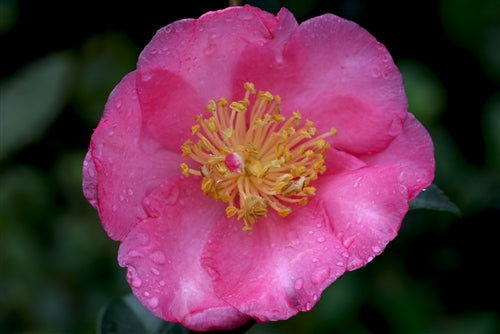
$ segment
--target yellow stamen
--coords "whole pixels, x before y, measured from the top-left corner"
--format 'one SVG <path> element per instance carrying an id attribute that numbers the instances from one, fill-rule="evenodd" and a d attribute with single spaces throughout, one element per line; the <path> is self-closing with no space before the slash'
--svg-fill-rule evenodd
<path id="1" fill-rule="evenodd" d="M 326 170 L 325 160 L 326 152 L 330 145 L 324 138 L 338 134 L 335 128 L 326 133 L 317 136 L 317 130 L 312 121 L 307 119 L 301 127 L 302 114 L 298 111 L 293 111 L 293 116 L 287 119 L 281 114 L 281 97 L 266 91 L 257 92 L 253 84 L 248 82 L 244 85 L 246 92 L 243 99 L 229 103 L 226 98 L 209 101 L 206 107 L 209 116 L 198 115 L 191 129 L 192 135 L 199 138 L 196 143 L 189 139 L 181 146 L 183 156 L 188 157 L 200 164 L 199 170 L 189 168 L 186 163 L 181 163 L 182 174 L 202 177 L 201 188 L 205 194 L 227 203 L 226 214 L 228 218 L 234 217 L 244 222 L 243 231 L 250 232 L 258 219 L 266 216 L 270 207 L 282 217 L 288 216 L 292 211 L 292 205 L 307 205 L 309 197 L 315 196 L 316 188 L 308 185 Z"/>

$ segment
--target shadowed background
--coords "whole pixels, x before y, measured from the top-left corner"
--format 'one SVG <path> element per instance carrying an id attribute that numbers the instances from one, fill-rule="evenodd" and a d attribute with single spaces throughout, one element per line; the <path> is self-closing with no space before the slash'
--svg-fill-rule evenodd
<path id="1" fill-rule="evenodd" d="M 411 110 L 428 129 L 435 141 L 437 169 L 435 182 L 461 210 L 461 216 L 446 212 L 414 210 L 408 214 L 399 235 L 384 252 L 366 267 L 346 274 L 326 290 L 316 307 L 287 321 L 255 325 L 248 333 L 500 333 L 500 320 L 497 311 L 500 278 L 497 273 L 500 212 L 500 10 L 495 0 L 428 0 L 416 2 L 352 0 L 336 1 L 263 0 L 249 2 L 274 13 L 282 6 L 288 7 L 300 22 L 314 16 L 329 12 L 357 22 L 387 47 L 403 73 Z M 118 244 L 106 237 L 95 211 L 84 199 L 81 190 L 81 165 L 93 130 L 98 122 L 108 95 L 123 76 L 134 69 L 138 54 L 158 29 L 177 19 L 199 16 L 207 11 L 226 7 L 226 1 L 183 1 L 173 4 L 143 1 L 131 5 L 116 1 L 56 2 L 0 0 L 0 42 L 2 46 L 0 80 L 0 333 L 94 333 L 99 310 L 111 299 L 129 293 L 124 270 L 118 266 L 116 259 Z"/>

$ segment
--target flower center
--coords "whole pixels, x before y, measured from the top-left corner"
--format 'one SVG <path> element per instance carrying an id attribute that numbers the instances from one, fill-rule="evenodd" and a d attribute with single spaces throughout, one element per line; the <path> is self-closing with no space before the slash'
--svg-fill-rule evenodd
<path id="1" fill-rule="evenodd" d="M 301 114 L 296 110 L 288 120 L 281 113 L 281 97 L 260 90 L 257 95 L 253 83 L 245 83 L 246 92 L 244 99 L 230 103 L 224 98 L 209 101 L 207 108 L 208 116 L 198 115 L 191 129 L 192 134 L 200 138 L 195 142 L 188 140 L 182 145 L 183 156 L 189 157 L 201 165 L 198 170 L 191 168 L 185 163 L 181 163 L 182 173 L 186 176 L 193 175 L 202 177 L 201 188 L 205 194 L 228 203 L 226 213 L 229 218 L 234 216 L 244 221 L 243 230 L 249 232 L 258 218 L 266 216 L 269 207 L 274 210 L 281 216 L 285 218 L 292 210 L 290 206 L 294 204 L 306 205 L 309 197 L 314 196 L 316 189 L 309 184 L 326 170 L 325 161 L 325 153 L 331 145 L 323 138 L 337 134 L 334 127 L 330 132 L 319 135 L 312 121 L 307 120 L 301 126 Z M 250 96 L 256 95 L 251 104 Z"/>

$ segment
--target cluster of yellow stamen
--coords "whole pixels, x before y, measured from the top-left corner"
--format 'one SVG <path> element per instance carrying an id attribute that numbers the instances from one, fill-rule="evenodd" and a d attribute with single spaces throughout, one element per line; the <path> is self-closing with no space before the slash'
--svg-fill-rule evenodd
<path id="1" fill-rule="evenodd" d="M 316 189 L 309 184 L 326 170 L 325 161 L 325 152 L 331 145 L 323 138 L 337 134 L 333 127 L 330 132 L 319 135 L 312 121 L 306 120 L 301 127 L 301 114 L 296 110 L 288 120 L 281 113 L 281 97 L 260 90 L 257 94 L 253 84 L 245 83 L 246 92 L 243 100 L 229 103 L 225 97 L 215 101 L 211 100 L 206 109 L 210 116 L 197 115 L 191 133 L 198 138 L 196 142 L 188 139 L 182 146 L 183 156 L 189 157 L 201 165 L 199 169 L 190 168 L 185 162 L 180 165 L 184 176 L 194 175 L 202 177 L 201 188 L 205 194 L 228 203 L 226 210 L 226 216 L 244 220 L 243 231 L 250 231 L 258 218 L 266 216 L 269 207 L 275 210 L 280 216 L 285 217 L 292 211 L 290 205 L 295 204 L 306 205 L 309 197 L 314 195 Z M 253 104 L 250 101 L 250 96 L 256 94 Z"/>

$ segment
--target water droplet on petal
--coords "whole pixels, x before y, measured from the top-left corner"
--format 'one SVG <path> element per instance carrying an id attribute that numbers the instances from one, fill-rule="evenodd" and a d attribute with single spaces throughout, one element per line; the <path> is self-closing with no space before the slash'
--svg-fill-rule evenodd
<path id="1" fill-rule="evenodd" d="M 304 281 L 302 281 L 304 280 L 300 278 L 296 280 L 294 285 L 295 289 L 299 290 L 302 289 Z"/>
<path id="2" fill-rule="evenodd" d="M 165 286 L 166 284 L 164 280 L 160 280 L 162 281 L 159 281 L 160 286 Z"/>
<path id="3" fill-rule="evenodd" d="M 312 304 L 309 302 L 307 302 L 305 306 L 306 311 L 310 311 L 312 308 Z"/>
<path id="4" fill-rule="evenodd" d="M 143 257 L 143 254 L 136 250 L 131 250 L 127 253 L 128 257 L 132 258 L 139 257 Z"/>
<path id="5" fill-rule="evenodd" d="M 160 275 L 160 271 L 157 269 L 153 267 L 152 269 L 151 267 L 151 272 L 155 275 L 157 276 Z"/>
<path id="6" fill-rule="evenodd" d="M 115 212 L 117 211 L 117 206 L 115 205 L 112 206 L 112 211 Z"/>
<path id="7" fill-rule="evenodd" d="M 150 295 L 150 293 L 146 291 L 142 294 L 146 297 L 149 297 Z"/>
<path id="8" fill-rule="evenodd" d="M 383 251 L 382 250 L 379 246 L 373 246 L 372 249 L 374 253 L 379 254 Z"/>
<path id="9" fill-rule="evenodd" d="M 156 297 L 151 297 L 153 298 L 149 299 L 148 303 L 150 307 L 155 308 L 159 305 L 159 299 Z"/>
<path id="10" fill-rule="evenodd" d="M 330 268 L 328 267 L 322 267 L 324 268 L 319 268 L 314 271 L 311 277 L 311 280 L 313 284 L 318 284 L 322 283 L 329 277 L 330 273 Z"/>
<path id="11" fill-rule="evenodd" d="M 317 240 L 317 242 L 321 243 L 325 242 L 326 238 L 325 240 L 325 237 L 318 237 Z"/>
<path id="12" fill-rule="evenodd" d="M 115 107 L 118 108 L 120 108 L 122 104 L 122 101 L 121 100 L 117 100 L 115 103 Z"/>
<path id="13" fill-rule="evenodd" d="M 313 296 L 313 301 L 315 301 L 315 303 L 318 299 L 318 297 L 315 293 Z"/>
<path id="14" fill-rule="evenodd" d="M 343 242 L 344 247 L 349 248 L 352 244 L 353 243 L 355 238 L 353 237 L 355 236 L 351 236 L 349 237 L 344 239 Z"/>
<path id="15" fill-rule="evenodd" d="M 142 75 L 142 80 L 145 82 L 149 81 L 150 79 L 151 81 L 152 75 L 151 73 L 143 72 Z"/>
<path id="16" fill-rule="evenodd" d="M 128 266 L 127 275 L 127 280 L 130 285 L 135 288 L 140 288 L 142 285 L 142 280 L 140 279 L 136 270 L 135 267 L 131 266 Z"/>
<path id="17" fill-rule="evenodd" d="M 129 187 L 127 191 L 128 195 L 132 196 L 134 193 L 132 189 L 130 188 Z"/>
<path id="18" fill-rule="evenodd" d="M 161 251 L 154 251 L 150 256 L 151 259 L 154 263 L 159 264 L 164 264 L 166 261 L 165 254 Z"/>
<path id="19" fill-rule="evenodd" d="M 320 260 L 317 258 L 313 258 L 312 261 L 314 263 L 316 263 Z"/>
<path id="20" fill-rule="evenodd" d="M 362 176 L 361 176 L 357 178 L 354 184 L 355 189 L 357 187 L 358 187 L 360 182 L 363 178 Z"/>

